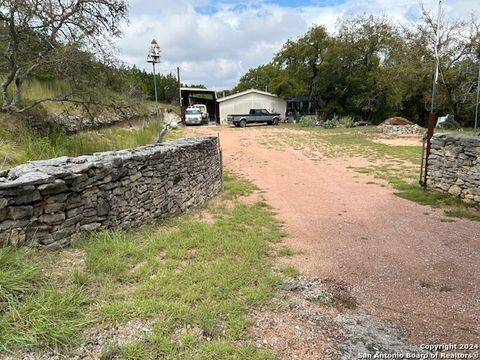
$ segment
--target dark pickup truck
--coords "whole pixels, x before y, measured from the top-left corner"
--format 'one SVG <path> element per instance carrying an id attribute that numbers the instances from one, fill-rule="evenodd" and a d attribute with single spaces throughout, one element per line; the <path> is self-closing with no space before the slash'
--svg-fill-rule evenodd
<path id="1" fill-rule="evenodd" d="M 276 113 L 271 113 L 265 109 L 251 109 L 249 114 L 242 114 L 238 115 L 236 114 L 227 116 L 228 123 L 233 123 L 235 127 L 244 127 L 248 124 L 255 123 L 266 123 L 269 125 L 278 125 L 280 121 L 280 114 Z"/>

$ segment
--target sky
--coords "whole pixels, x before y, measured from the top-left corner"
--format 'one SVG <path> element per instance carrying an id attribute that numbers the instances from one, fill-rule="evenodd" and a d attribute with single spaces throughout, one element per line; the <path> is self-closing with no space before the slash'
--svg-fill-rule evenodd
<path id="1" fill-rule="evenodd" d="M 203 84 L 218 91 L 232 88 L 237 84 L 240 77 L 250 69 L 267 63 L 289 38 L 294 40 L 305 33 L 314 25 L 324 25 L 331 32 L 335 32 L 335 25 L 340 17 L 370 14 L 385 15 L 402 24 L 411 24 L 419 15 L 419 0 L 249 0 L 245 1 L 223 0 L 130 0 L 129 22 L 123 26 L 123 36 L 115 42 L 119 58 L 127 65 L 151 71 L 151 65 L 145 61 L 152 39 L 156 39 L 161 49 L 161 63 L 156 66 L 161 74 L 176 73 L 176 66 L 180 67 L 182 83 Z M 443 0 L 444 11 L 449 17 L 469 19 L 473 13 L 480 18 L 480 0 Z M 422 0 L 425 7 L 436 14 L 438 0 Z"/>

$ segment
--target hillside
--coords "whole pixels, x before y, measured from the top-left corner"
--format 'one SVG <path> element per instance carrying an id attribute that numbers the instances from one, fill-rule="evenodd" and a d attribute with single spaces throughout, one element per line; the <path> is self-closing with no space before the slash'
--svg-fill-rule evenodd
<path id="1" fill-rule="evenodd" d="M 164 126 L 155 121 L 155 103 L 128 97 L 111 91 L 104 96 L 114 99 L 114 103 L 122 106 L 121 110 L 105 107 L 96 106 L 89 109 L 90 113 L 86 112 L 82 107 L 71 103 L 49 102 L 42 103 L 27 114 L 12 114 L 0 113 L 0 169 L 8 168 L 28 161 L 63 156 L 76 156 L 101 151 L 108 151 L 139 146 L 154 142 L 159 130 Z M 25 102 L 56 95 L 61 91 L 68 92 L 68 86 L 59 82 L 47 82 L 33 81 L 26 84 L 24 91 L 26 97 Z M 163 104 L 159 104 L 162 115 L 168 110 L 179 113 L 178 106 Z"/>

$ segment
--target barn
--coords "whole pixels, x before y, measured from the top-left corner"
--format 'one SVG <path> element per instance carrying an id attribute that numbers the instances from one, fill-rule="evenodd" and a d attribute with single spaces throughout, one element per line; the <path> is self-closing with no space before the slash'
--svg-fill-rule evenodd
<path id="1" fill-rule="evenodd" d="M 226 123 L 228 114 L 248 114 L 250 109 L 266 109 L 272 112 L 280 113 L 282 119 L 286 118 L 285 117 L 287 106 L 287 101 L 273 94 L 255 89 L 251 89 L 242 92 L 218 99 L 220 119 L 222 123 Z"/>

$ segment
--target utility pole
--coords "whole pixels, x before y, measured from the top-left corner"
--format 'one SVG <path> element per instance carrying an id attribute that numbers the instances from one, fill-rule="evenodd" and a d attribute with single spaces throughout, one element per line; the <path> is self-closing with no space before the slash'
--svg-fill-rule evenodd
<path id="1" fill-rule="evenodd" d="M 437 24 L 436 31 L 435 54 L 435 63 L 433 80 L 432 91 L 431 105 L 431 109 L 430 113 L 435 113 L 435 102 L 437 86 L 439 74 L 439 47 L 440 33 L 441 25 L 442 7 L 441 9 L 442 4 L 442 0 L 439 0 L 438 11 Z"/>
<path id="2" fill-rule="evenodd" d="M 477 90 L 476 103 L 475 120 L 474 129 L 477 130 L 478 118 L 479 107 L 480 93 L 480 55 L 479 57 L 479 70 L 477 84 Z"/>
<path id="3" fill-rule="evenodd" d="M 158 44 L 154 38 L 151 43 L 150 51 L 147 56 L 147 62 L 152 63 L 153 68 L 154 88 L 156 108 L 156 118 L 158 126 L 158 133 L 157 142 L 160 142 L 161 140 L 160 120 L 158 102 L 158 95 L 156 77 L 155 64 L 160 63 L 160 48 Z"/>
<path id="4" fill-rule="evenodd" d="M 177 79 L 179 95 L 179 103 L 181 114 L 181 120 L 183 121 L 184 116 L 183 109 L 183 102 L 181 90 L 181 84 L 180 71 L 180 67 L 177 66 Z"/>
<path id="5" fill-rule="evenodd" d="M 433 76 L 432 94 L 431 107 L 428 120 L 428 124 L 426 142 L 425 167 L 424 177 L 422 186 L 426 189 L 427 188 L 428 166 L 428 161 L 431 150 L 431 139 L 434 133 L 434 128 L 436 124 L 435 103 L 437 87 L 438 78 L 439 74 L 439 52 L 440 32 L 441 28 L 442 6 L 442 0 L 439 0 L 438 7 L 438 11 L 436 32 L 435 55 L 435 64 Z M 422 165 L 424 160 L 422 158 Z"/>

